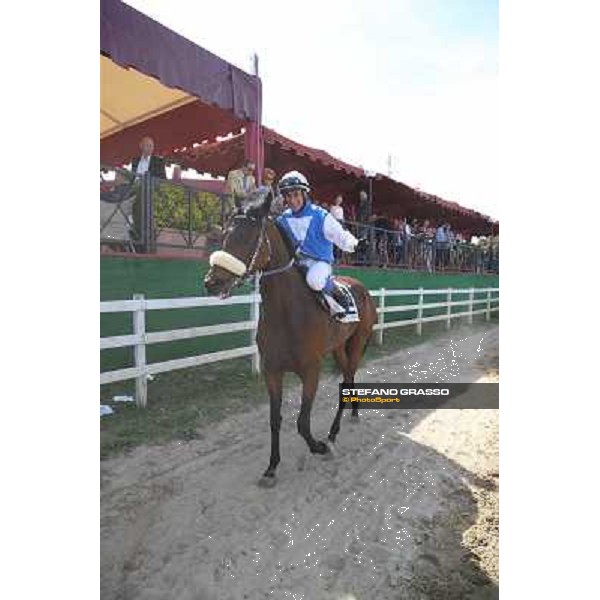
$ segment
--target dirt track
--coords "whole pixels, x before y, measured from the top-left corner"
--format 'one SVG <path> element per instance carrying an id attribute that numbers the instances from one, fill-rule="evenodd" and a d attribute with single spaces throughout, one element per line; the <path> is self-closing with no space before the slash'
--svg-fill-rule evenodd
<path id="1" fill-rule="evenodd" d="M 363 410 L 356 425 L 345 415 L 332 460 L 310 455 L 294 423 L 300 405 L 296 385 L 285 393 L 281 439 L 282 459 L 278 469 L 278 485 L 270 490 L 255 485 L 269 458 L 268 406 L 228 418 L 193 442 L 138 449 L 132 454 L 102 462 L 101 592 L 103 600 L 239 600 L 244 599 L 351 600 L 496 598 L 498 594 L 498 412 L 493 410 Z M 498 325 L 481 324 L 462 328 L 429 342 L 369 363 L 359 371 L 356 381 L 436 381 L 453 372 L 457 381 L 498 381 Z M 314 436 L 324 440 L 336 410 L 338 378 L 323 379 L 311 418 Z"/>

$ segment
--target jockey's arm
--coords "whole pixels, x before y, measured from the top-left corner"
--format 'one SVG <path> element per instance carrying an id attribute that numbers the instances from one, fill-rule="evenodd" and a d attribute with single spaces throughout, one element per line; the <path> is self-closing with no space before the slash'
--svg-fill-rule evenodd
<path id="1" fill-rule="evenodd" d="M 330 241 L 343 251 L 346 252 L 354 252 L 358 241 L 348 230 L 344 229 L 340 223 L 329 213 L 325 218 L 323 224 L 323 233 L 325 238 Z"/>

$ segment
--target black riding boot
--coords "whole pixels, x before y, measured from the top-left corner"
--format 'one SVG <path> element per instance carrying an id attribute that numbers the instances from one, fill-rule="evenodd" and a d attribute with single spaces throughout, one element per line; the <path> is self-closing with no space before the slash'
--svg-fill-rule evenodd
<path id="1" fill-rule="evenodd" d="M 340 288 L 337 285 L 331 295 L 334 300 L 344 309 L 344 314 L 347 314 L 350 308 L 350 302 L 344 291 Z"/>
<path id="2" fill-rule="evenodd" d="M 339 312 L 335 315 L 338 320 L 345 323 L 358 321 L 359 317 L 353 303 L 345 291 L 336 285 L 335 289 L 330 294 L 334 301 L 343 308 L 343 312 Z"/>

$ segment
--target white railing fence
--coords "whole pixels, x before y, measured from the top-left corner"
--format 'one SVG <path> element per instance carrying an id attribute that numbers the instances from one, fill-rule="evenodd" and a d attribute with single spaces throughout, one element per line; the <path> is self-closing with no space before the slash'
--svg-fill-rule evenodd
<path id="1" fill-rule="evenodd" d="M 133 334 L 100 338 L 100 350 L 133 346 L 135 366 L 101 373 L 100 384 L 132 379 L 136 380 L 136 401 L 139 406 L 145 406 L 147 401 L 147 383 L 149 375 L 247 356 L 251 358 L 253 373 L 260 373 L 259 350 L 254 342 L 258 323 L 260 295 L 256 292 L 251 294 L 236 296 L 223 300 L 211 297 L 193 297 L 170 299 L 146 299 L 142 294 L 134 295 L 133 300 L 105 301 L 100 303 L 100 313 L 132 312 Z M 466 316 L 470 324 L 474 315 L 483 314 L 489 322 L 492 312 L 499 310 L 499 288 L 463 288 L 392 290 L 382 288 L 378 290 L 370 290 L 371 296 L 378 300 L 378 322 L 374 327 L 376 344 L 383 344 L 384 329 L 415 325 L 417 334 L 422 336 L 422 323 L 444 320 L 449 330 L 452 319 Z M 238 304 L 250 305 L 250 320 L 197 327 L 154 332 L 146 332 L 146 311 L 200 307 L 228 306 Z M 150 344 L 230 333 L 249 330 L 249 345 L 190 357 L 147 364 L 146 359 L 146 346 Z M 411 296 L 418 298 L 415 304 L 386 305 L 386 297 Z M 386 315 L 405 311 L 417 311 L 417 318 L 391 321 L 386 319 Z M 446 312 L 431 316 L 423 316 L 424 312 L 434 308 L 446 308 Z M 432 295 L 445 295 L 446 301 L 427 303 L 426 298 Z M 453 306 L 467 306 L 467 310 L 460 312 L 451 312 Z M 468 295 L 466 300 L 452 300 L 455 295 Z M 475 293 L 485 293 L 485 297 L 475 299 Z M 485 304 L 484 308 L 475 309 L 475 304 Z"/>

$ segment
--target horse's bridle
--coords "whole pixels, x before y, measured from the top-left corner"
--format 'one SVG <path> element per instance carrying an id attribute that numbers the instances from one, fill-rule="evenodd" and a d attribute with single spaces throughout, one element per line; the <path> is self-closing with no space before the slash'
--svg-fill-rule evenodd
<path id="1" fill-rule="evenodd" d="M 225 265 L 221 264 L 215 263 L 223 269 L 234 275 L 235 278 L 231 288 L 240 286 L 247 282 L 254 276 L 258 274 L 260 278 L 281 273 L 290 269 L 293 266 L 295 259 L 294 255 L 286 265 L 272 269 L 263 271 L 258 271 L 255 267 L 257 260 L 264 242 L 266 241 L 268 257 L 266 264 L 268 265 L 272 257 L 272 253 L 270 240 L 266 232 L 266 226 L 268 221 L 268 217 L 262 217 L 260 230 L 255 248 L 247 265 L 242 261 L 229 252 L 219 251 L 232 257 L 238 262 L 243 264 L 245 268 L 245 272 L 239 276 Z M 245 215 L 238 215 L 254 221 L 256 217 Z"/>

